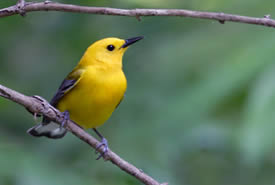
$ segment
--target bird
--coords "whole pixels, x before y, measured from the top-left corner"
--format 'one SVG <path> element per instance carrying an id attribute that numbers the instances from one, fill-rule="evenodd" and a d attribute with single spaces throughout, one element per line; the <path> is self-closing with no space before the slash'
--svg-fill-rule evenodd
<path id="1" fill-rule="evenodd" d="M 103 153 L 101 153 L 97 159 L 103 157 L 108 150 L 108 142 L 106 138 L 101 135 L 97 128 L 106 122 L 123 99 L 127 86 L 127 81 L 123 69 L 122 59 L 125 52 L 129 46 L 144 38 L 143 36 L 140 36 L 127 39 L 122 39 L 113 37 L 105 38 L 96 42 L 89 46 L 77 65 L 67 76 L 62 82 L 57 91 L 49 103 L 60 111 L 62 111 L 63 119 L 61 126 L 53 127 L 50 119 L 44 116 L 41 123 L 34 126 L 27 131 L 31 135 L 37 137 L 44 136 L 53 139 L 58 139 L 63 137 L 66 135 L 67 131 L 65 127 L 67 120 L 71 120 L 84 129 L 88 129 L 92 128 L 101 140 L 100 144 L 96 147 L 96 150 L 103 146 Z"/>

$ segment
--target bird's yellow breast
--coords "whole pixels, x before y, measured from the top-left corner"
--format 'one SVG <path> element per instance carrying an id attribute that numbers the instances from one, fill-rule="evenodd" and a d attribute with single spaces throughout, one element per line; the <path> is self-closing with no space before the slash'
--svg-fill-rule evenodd
<path id="1" fill-rule="evenodd" d="M 64 97 L 58 102 L 57 108 L 61 111 L 69 111 L 70 119 L 86 129 L 90 128 L 94 128 L 99 126 L 103 124 L 110 116 L 122 99 L 126 90 L 127 84 L 125 76 L 121 68 L 99 68 L 92 66 L 86 68 L 81 76 L 79 81 L 74 88 L 70 90 L 70 93 L 64 95 Z"/>

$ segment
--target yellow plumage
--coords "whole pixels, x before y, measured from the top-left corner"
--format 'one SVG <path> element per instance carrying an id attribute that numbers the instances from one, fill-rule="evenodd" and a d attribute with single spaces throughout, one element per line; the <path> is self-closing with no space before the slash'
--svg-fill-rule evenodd
<path id="1" fill-rule="evenodd" d="M 70 115 L 70 119 L 72 120 L 84 128 L 95 128 L 101 125 L 109 118 L 116 107 L 122 99 L 126 90 L 127 84 L 125 76 L 122 69 L 122 57 L 127 48 L 120 48 L 125 42 L 125 40 L 114 38 L 106 38 L 95 43 L 89 47 L 78 64 L 73 71 L 69 74 L 67 78 L 77 80 L 74 85 L 74 87 L 64 94 L 64 96 L 57 102 L 57 107 L 61 112 L 68 111 Z M 110 52 L 107 47 L 111 45 L 115 48 Z"/>
<path id="2" fill-rule="evenodd" d="M 101 125 L 110 117 L 112 113 L 122 100 L 127 86 L 126 78 L 122 69 L 122 58 L 129 45 L 134 43 L 143 38 L 144 37 L 136 37 L 124 40 L 116 38 L 108 38 L 100 40 L 91 45 L 86 51 L 78 64 L 62 83 L 50 103 L 64 113 L 64 123 L 69 118 L 85 129 L 93 128 L 102 139 L 103 144 L 107 147 L 107 143 L 95 128 Z M 51 122 L 44 116 L 43 122 L 28 130 L 31 135 L 39 137 L 44 136 L 51 138 L 60 138 L 64 136 L 66 132 L 61 128 L 51 131 L 43 129 L 45 127 Z"/>
<path id="3" fill-rule="evenodd" d="M 109 118 L 116 107 L 122 99 L 125 92 L 127 84 L 126 79 L 121 67 L 112 63 L 104 63 L 100 64 L 94 63 L 93 59 L 90 60 L 93 65 L 82 68 L 77 67 L 76 71 L 80 70 L 81 72 L 80 78 L 75 87 L 68 92 L 64 96 L 57 105 L 58 109 L 63 112 L 67 110 L 70 115 L 70 119 L 74 121 L 81 126 L 85 128 L 95 128 L 99 126 L 105 122 Z"/>

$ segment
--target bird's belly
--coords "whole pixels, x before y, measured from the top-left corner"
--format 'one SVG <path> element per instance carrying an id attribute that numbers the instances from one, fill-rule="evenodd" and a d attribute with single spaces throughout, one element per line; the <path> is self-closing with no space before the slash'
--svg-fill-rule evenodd
<path id="1" fill-rule="evenodd" d="M 104 83 L 95 85 L 87 84 L 87 88 L 77 88 L 82 87 L 86 85 L 86 84 L 80 84 L 72 89 L 70 93 L 66 94 L 60 101 L 56 107 L 61 111 L 65 111 L 65 110 L 69 111 L 71 121 L 72 120 L 81 126 L 86 129 L 93 128 L 97 127 L 101 125 L 109 118 L 116 107 L 122 99 L 124 95 L 126 88 L 126 82 L 122 81 L 121 83 Z M 86 83 L 84 81 L 78 83 Z"/>

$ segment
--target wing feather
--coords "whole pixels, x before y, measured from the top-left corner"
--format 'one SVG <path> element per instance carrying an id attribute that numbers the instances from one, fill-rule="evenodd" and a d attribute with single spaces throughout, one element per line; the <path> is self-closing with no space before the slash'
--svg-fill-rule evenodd
<path id="1" fill-rule="evenodd" d="M 58 103 L 63 96 L 67 93 L 73 88 L 74 88 L 79 81 L 84 71 L 84 70 L 79 69 L 75 69 L 64 79 L 57 91 L 51 100 L 50 103 L 52 106 L 56 107 Z"/>
<path id="2" fill-rule="evenodd" d="M 53 122 L 52 124 L 50 119 L 44 116 L 43 117 L 42 123 L 38 124 L 31 128 L 27 131 L 30 135 L 37 137 L 45 136 L 49 138 L 56 139 L 64 137 L 67 131 L 67 130 L 54 123 Z M 56 107 L 58 103 L 66 93 L 67 93 L 76 86 L 76 85 L 80 80 L 84 71 L 84 70 L 75 68 L 65 79 L 64 79 L 54 96 L 50 102 L 52 106 Z"/>

